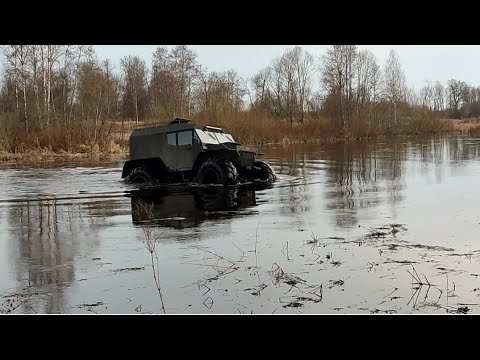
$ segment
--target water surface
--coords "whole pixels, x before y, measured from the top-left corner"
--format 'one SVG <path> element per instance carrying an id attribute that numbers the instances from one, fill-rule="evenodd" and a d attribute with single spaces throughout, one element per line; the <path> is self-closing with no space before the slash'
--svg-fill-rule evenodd
<path id="1" fill-rule="evenodd" d="M 477 235 L 480 228 L 478 209 L 480 169 L 480 138 L 447 137 L 418 140 L 401 139 L 349 144 L 281 146 L 264 148 L 265 158 L 279 174 L 279 180 L 270 189 L 183 190 L 130 193 L 135 189 L 121 182 L 122 161 L 98 164 L 67 163 L 59 167 L 5 168 L 0 171 L 0 312 L 12 313 L 164 313 L 152 270 L 152 260 L 146 236 L 155 239 L 160 288 L 167 313 L 411 313 L 480 312 L 479 256 L 480 246 Z M 139 205 L 148 204 L 149 213 L 139 211 Z"/>

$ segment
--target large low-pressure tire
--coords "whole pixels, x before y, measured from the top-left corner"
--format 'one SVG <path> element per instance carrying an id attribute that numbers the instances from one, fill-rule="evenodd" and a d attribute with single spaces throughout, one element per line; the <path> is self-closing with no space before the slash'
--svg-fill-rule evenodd
<path id="1" fill-rule="evenodd" d="M 274 182 L 277 178 L 276 174 L 273 168 L 267 163 L 263 161 L 256 161 L 255 163 L 255 167 L 259 167 L 260 169 L 257 174 L 258 178 L 262 180 L 270 182 Z"/>
<path id="2" fill-rule="evenodd" d="M 231 161 L 220 159 L 214 158 L 210 158 L 203 163 L 200 167 L 196 176 L 193 182 L 200 184 L 211 184 L 232 185 L 236 184 L 238 180 L 238 173 L 236 168 Z"/>
<path id="3" fill-rule="evenodd" d="M 136 168 L 125 178 L 125 182 L 130 183 L 138 184 L 142 184 L 146 185 L 150 184 L 152 185 L 157 183 L 157 180 L 153 174 L 149 171 L 147 167 L 141 166 Z"/>

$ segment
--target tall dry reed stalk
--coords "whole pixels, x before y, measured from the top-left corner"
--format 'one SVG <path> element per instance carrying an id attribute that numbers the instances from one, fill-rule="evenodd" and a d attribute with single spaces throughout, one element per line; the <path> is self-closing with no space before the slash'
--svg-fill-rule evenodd
<path id="1" fill-rule="evenodd" d="M 160 284 L 160 276 L 159 261 L 157 251 L 157 246 L 159 243 L 159 239 L 156 233 L 157 227 L 153 223 L 156 218 L 154 208 L 154 204 L 150 204 L 144 201 L 138 201 L 133 210 L 139 218 L 144 219 L 142 226 L 142 229 L 144 233 L 143 244 L 150 254 L 150 258 L 152 266 L 152 270 L 155 283 L 160 299 L 163 312 L 166 314 L 163 297 Z"/>

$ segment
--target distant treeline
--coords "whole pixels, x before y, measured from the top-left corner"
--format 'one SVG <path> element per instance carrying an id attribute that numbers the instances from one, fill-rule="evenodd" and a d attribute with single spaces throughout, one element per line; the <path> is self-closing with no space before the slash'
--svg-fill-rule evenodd
<path id="1" fill-rule="evenodd" d="M 421 121 L 447 117 L 475 117 L 480 115 L 480 89 L 455 79 L 449 80 L 447 84 L 427 83 L 418 91 L 408 88 L 398 55 L 392 50 L 385 64 L 380 65 L 370 50 L 359 50 L 355 45 L 333 45 L 318 59 L 299 46 L 289 49 L 250 79 L 243 78 L 234 70 L 223 72 L 211 71 L 198 63 L 197 55 L 192 49 L 182 45 L 174 48 L 158 47 L 149 66 L 138 55 L 121 58 L 119 70 L 113 72 L 110 60 L 100 61 L 91 46 L 75 45 L 3 45 L 3 72 L 0 78 L 0 139 L 3 149 L 18 150 L 26 136 L 38 146 L 54 146 L 54 140 L 66 135 L 70 142 L 91 142 L 101 146 L 110 140 L 116 124 L 126 120 L 165 120 L 177 117 L 208 119 L 242 130 L 241 121 L 264 122 L 262 138 L 268 138 L 268 127 L 282 123 L 288 137 L 288 126 L 302 127 L 306 122 L 320 121 L 344 133 L 356 128 L 366 127 L 375 132 L 391 131 L 414 123 L 417 130 Z"/>

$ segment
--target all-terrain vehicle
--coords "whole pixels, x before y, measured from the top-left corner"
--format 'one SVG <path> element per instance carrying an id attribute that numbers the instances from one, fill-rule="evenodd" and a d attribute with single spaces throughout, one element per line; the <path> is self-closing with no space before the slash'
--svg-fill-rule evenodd
<path id="1" fill-rule="evenodd" d="M 233 185 L 257 181 L 270 183 L 276 180 L 276 173 L 268 163 L 256 159 L 257 155 L 261 155 L 257 150 L 238 144 L 231 135 L 226 133 L 223 129 L 216 127 L 199 125 L 187 119 L 178 118 L 164 125 L 154 125 L 135 129 L 130 136 L 130 160 L 126 161 L 123 168 L 122 177 L 126 182 L 135 183 L 161 184 L 168 183 L 184 183 Z"/>

